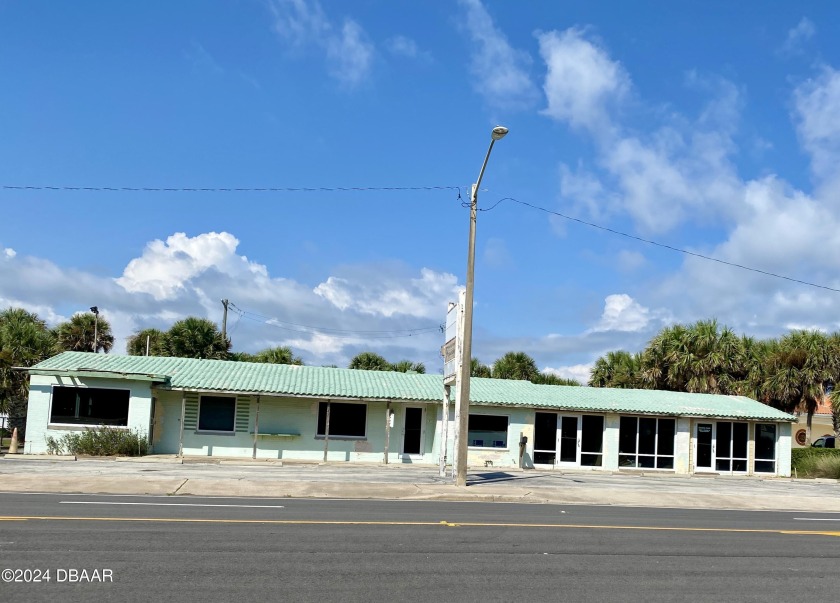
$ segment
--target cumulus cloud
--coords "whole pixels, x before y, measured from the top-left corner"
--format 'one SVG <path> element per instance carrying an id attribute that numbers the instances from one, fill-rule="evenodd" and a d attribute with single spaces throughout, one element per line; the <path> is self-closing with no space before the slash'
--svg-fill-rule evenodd
<path id="1" fill-rule="evenodd" d="M 794 116 L 800 141 L 812 159 L 812 168 L 818 178 L 823 179 L 833 176 L 837 171 L 836 167 L 840 156 L 840 72 L 829 66 L 823 66 L 816 76 L 805 81 L 795 88 L 793 95 L 795 107 Z"/>
<path id="2" fill-rule="evenodd" d="M 529 106 L 537 99 L 538 91 L 528 72 L 532 61 L 530 56 L 526 52 L 513 48 L 504 34 L 494 23 L 492 18 L 480 0 L 461 0 L 460 3 L 466 12 L 466 30 L 472 42 L 471 68 L 474 79 L 474 88 L 485 97 L 490 104 L 505 107 Z"/>
<path id="3" fill-rule="evenodd" d="M 651 319 L 651 311 L 637 302 L 627 294 L 614 294 L 606 297 L 603 311 L 600 321 L 592 330 L 597 331 L 639 331 L 647 327 Z"/>
<path id="4" fill-rule="evenodd" d="M 238 239 L 228 232 L 213 232 L 189 236 L 181 232 L 149 243 L 116 278 L 101 277 L 38 258 L 0 255 L 0 305 L 30 308 L 53 325 L 95 304 L 109 321 L 116 340 L 114 353 L 124 353 L 126 340 L 135 331 L 149 327 L 168 329 L 174 321 L 192 315 L 207 317 L 219 324 L 222 313 L 221 298 L 230 298 L 234 303 L 228 318 L 228 332 L 237 351 L 256 351 L 270 346 L 289 345 L 309 363 L 345 366 L 354 353 L 373 349 L 391 359 L 408 358 L 426 363 L 429 372 L 435 372 L 442 335 L 436 329 L 444 317 L 448 300 L 457 299 L 459 287 L 455 276 L 425 268 L 416 270 L 401 264 L 340 266 L 324 282 L 309 284 L 271 275 L 266 267 L 238 253 Z M 407 331 L 424 330 L 407 338 Z"/>
<path id="5" fill-rule="evenodd" d="M 346 18 L 340 23 L 330 20 L 317 0 L 273 0 L 269 3 L 274 19 L 274 31 L 292 47 L 299 49 L 310 47 L 321 49 L 327 61 L 329 74 L 340 83 L 352 87 L 361 83 L 369 76 L 372 68 L 375 48 L 362 26 L 353 19 Z"/>
<path id="6" fill-rule="evenodd" d="M 314 292 L 342 311 L 351 310 L 365 314 L 389 317 L 401 315 L 438 319 L 443 315 L 441 302 L 457 299 L 459 289 L 456 276 L 446 273 L 439 273 L 423 268 L 420 277 L 404 281 L 386 276 L 375 281 L 366 282 L 362 279 L 351 279 L 331 276 L 324 282 L 315 287 Z"/>
<path id="7" fill-rule="evenodd" d="M 133 293 L 141 292 L 150 294 L 157 300 L 171 299 L 184 290 L 186 282 L 210 269 L 230 273 L 243 268 L 248 271 L 265 275 L 266 267 L 248 263 L 247 258 L 235 256 L 234 252 L 239 243 L 237 239 L 228 233 L 212 232 L 189 238 L 185 233 L 177 233 L 169 237 L 166 241 L 156 240 L 147 245 L 141 257 L 131 260 L 125 269 L 122 276 L 115 281 L 127 291 Z"/>
<path id="8" fill-rule="evenodd" d="M 572 28 L 562 32 L 549 32 L 538 35 L 541 55 L 547 67 L 547 72 L 543 86 L 548 105 L 544 113 L 554 119 L 568 122 L 572 126 L 600 133 L 611 128 L 610 109 L 625 98 L 631 87 L 630 77 L 620 63 L 611 59 L 606 51 L 588 39 L 583 31 L 577 28 Z"/>
<path id="9" fill-rule="evenodd" d="M 4 248 L 3 250 L 3 254 L 5 258 L 10 259 L 14 258 L 17 255 L 15 250 L 11 248 Z"/>

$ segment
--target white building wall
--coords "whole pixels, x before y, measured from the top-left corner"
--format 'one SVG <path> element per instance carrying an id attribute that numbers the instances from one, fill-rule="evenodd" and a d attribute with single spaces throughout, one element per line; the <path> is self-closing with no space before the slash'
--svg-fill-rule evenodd
<path id="1" fill-rule="evenodd" d="M 786 477 L 790 477 L 792 472 L 791 461 L 792 456 L 791 451 L 793 442 L 792 439 L 792 423 L 787 422 L 779 424 L 779 433 L 777 445 L 777 452 L 778 456 L 777 467 L 777 471 L 780 476 Z"/>
<path id="2" fill-rule="evenodd" d="M 617 414 L 609 414 L 605 416 L 605 428 L 603 444 L 603 470 L 608 471 L 617 471 L 619 468 L 618 461 L 620 416 Z"/>
<path id="3" fill-rule="evenodd" d="M 676 422 L 674 470 L 675 474 L 691 474 L 691 448 L 692 444 L 691 435 L 691 419 L 686 417 L 678 417 Z"/>

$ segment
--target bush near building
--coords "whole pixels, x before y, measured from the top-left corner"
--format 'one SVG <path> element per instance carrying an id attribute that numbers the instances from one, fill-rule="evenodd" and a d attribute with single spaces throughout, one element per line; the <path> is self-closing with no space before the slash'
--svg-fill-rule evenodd
<path id="1" fill-rule="evenodd" d="M 142 456 L 147 454 L 149 445 L 146 437 L 136 432 L 104 426 L 94 429 L 88 428 L 82 433 L 69 433 L 60 438 L 47 437 L 47 447 L 50 454 L 64 454 L 98 456 Z"/>
<path id="2" fill-rule="evenodd" d="M 840 479 L 840 449 L 814 448 L 809 446 L 809 448 L 792 449 L 792 468 L 798 477 L 822 478 L 827 478 Z"/>

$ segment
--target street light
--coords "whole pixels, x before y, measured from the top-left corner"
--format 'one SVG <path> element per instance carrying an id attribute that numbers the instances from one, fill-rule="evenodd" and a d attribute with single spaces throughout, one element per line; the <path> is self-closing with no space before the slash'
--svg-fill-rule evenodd
<path id="1" fill-rule="evenodd" d="M 458 381 L 457 412 L 459 419 L 457 427 L 458 431 L 456 456 L 455 481 L 457 486 L 466 486 L 468 443 L 467 439 L 468 431 L 470 383 L 472 327 L 474 284 L 475 242 L 478 191 L 494 144 L 508 133 L 508 128 L 501 126 L 496 126 L 491 133 L 491 141 L 476 183 L 472 187 L 471 191 L 469 239 L 467 273 L 461 353 Z"/>
<path id="2" fill-rule="evenodd" d="M 98 320 L 99 310 L 97 306 L 92 306 L 94 307 L 90 307 L 90 311 L 94 314 L 95 318 L 95 327 L 93 345 L 93 352 L 96 353 L 97 351 L 98 327 Z"/>

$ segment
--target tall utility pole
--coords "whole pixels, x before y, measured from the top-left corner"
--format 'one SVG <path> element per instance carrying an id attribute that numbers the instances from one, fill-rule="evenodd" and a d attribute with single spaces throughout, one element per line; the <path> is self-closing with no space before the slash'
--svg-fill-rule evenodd
<path id="1" fill-rule="evenodd" d="M 459 418 L 457 428 L 458 432 L 456 437 L 457 445 L 455 475 L 455 482 L 457 486 L 466 486 L 468 443 L 468 432 L 471 356 L 472 323 L 474 287 L 475 243 L 478 192 L 494 143 L 502 138 L 508 133 L 508 129 L 500 125 L 492 129 L 490 144 L 479 174 L 477 182 L 472 186 L 471 193 L 468 257 L 464 314 L 463 340 L 461 350 L 461 363 L 459 369 L 457 405 L 458 410 L 456 414 Z"/>
<path id="2" fill-rule="evenodd" d="M 221 302 L 223 306 L 224 310 L 223 314 L 222 331 L 222 335 L 224 340 L 226 340 L 226 327 L 228 311 L 229 299 L 222 299 Z"/>

